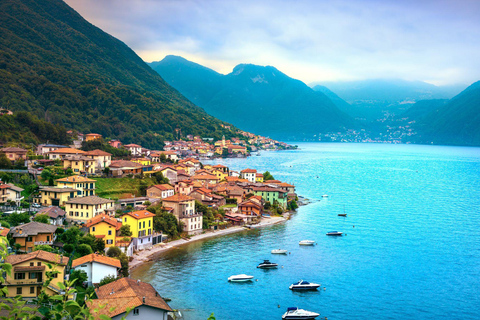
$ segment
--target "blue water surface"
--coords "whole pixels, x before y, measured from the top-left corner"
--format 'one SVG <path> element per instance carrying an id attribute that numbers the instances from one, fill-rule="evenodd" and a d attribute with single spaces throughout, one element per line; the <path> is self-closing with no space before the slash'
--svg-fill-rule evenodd
<path id="1" fill-rule="evenodd" d="M 243 319 L 280 319 L 287 307 L 293 306 L 317 312 L 329 319 L 480 319 L 480 148 L 410 145 L 301 143 L 296 151 L 265 152 L 247 159 L 226 159 L 212 162 L 224 164 L 235 170 L 254 168 L 261 172 L 270 171 L 275 178 L 296 185 L 297 193 L 311 200 L 311 204 L 302 207 L 284 224 L 196 242 L 164 253 L 155 262 L 143 265 L 132 273 L 133 277 L 149 282 L 164 296 L 172 299 L 170 306 L 181 310 L 186 320 L 205 320 L 213 312 L 218 320 Z M 301 279 L 322 284 L 322 289 L 316 292 L 295 293 L 289 290 L 288 285 Z M 229 276 L 240 273 L 253 274 L 258 281 L 243 284 L 226 282 Z M 281 268 L 274 270 L 256 269 L 256 265 L 266 258 L 279 264 Z M 286 248 L 292 253 L 284 256 L 270 254 L 271 249 Z M 315 247 L 299 247 L 298 242 L 304 239 L 316 240 Z M 325 233 L 334 230 L 345 232 L 343 237 L 327 237 Z M 338 217 L 345 209 L 348 217 Z"/>

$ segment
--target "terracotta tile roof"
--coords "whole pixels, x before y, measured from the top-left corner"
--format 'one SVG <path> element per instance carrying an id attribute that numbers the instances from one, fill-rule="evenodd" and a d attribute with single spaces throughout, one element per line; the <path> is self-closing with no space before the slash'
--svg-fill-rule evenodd
<path id="1" fill-rule="evenodd" d="M 257 170 L 254 169 L 250 169 L 248 168 L 243 170 L 242 169 L 241 173 L 257 173 Z"/>
<path id="2" fill-rule="evenodd" d="M 277 183 L 278 186 L 285 187 L 294 187 L 296 186 L 283 182 L 279 183 Z"/>
<path id="3" fill-rule="evenodd" d="M 109 156 L 113 155 L 109 153 L 102 150 L 96 149 L 97 150 L 88 151 L 86 154 L 86 155 L 91 156 Z"/>
<path id="4" fill-rule="evenodd" d="M 29 152 L 25 149 L 16 147 L 5 147 L 7 148 L 2 148 L 0 151 L 7 153 L 25 153 Z"/>
<path id="5" fill-rule="evenodd" d="M 42 234 L 49 234 L 53 233 L 57 230 L 57 226 L 55 226 L 48 224 L 33 221 L 10 229 L 9 234 L 12 234 L 12 237 L 17 238 L 22 238 L 35 235 Z"/>
<path id="6" fill-rule="evenodd" d="M 141 211 L 136 211 L 124 213 L 126 214 L 124 215 L 128 215 L 138 220 L 139 219 L 149 218 L 154 216 L 156 215 L 146 210 L 139 210 Z"/>
<path id="7" fill-rule="evenodd" d="M 209 174 L 202 174 L 200 175 L 196 175 L 192 177 L 192 179 L 197 180 L 219 180 L 219 178 L 213 175 Z"/>
<path id="8" fill-rule="evenodd" d="M 92 313 L 95 309 L 99 309 L 95 315 L 105 314 L 110 317 L 116 316 L 126 312 L 127 308 L 132 308 L 144 305 L 168 311 L 173 311 L 153 287 L 147 283 L 128 278 L 123 278 L 102 286 L 95 290 L 98 298 L 86 304 Z M 105 307 L 101 309 L 98 307 L 105 305 Z"/>
<path id="9" fill-rule="evenodd" d="M 268 184 L 269 183 L 281 183 L 281 181 L 277 180 L 267 180 L 265 181 L 263 182 Z"/>
<path id="10" fill-rule="evenodd" d="M 62 265 L 66 265 L 69 259 L 68 257 L 40 250 L 29 253 L 18 255 L 11 255 L 6 258 L 4 262 L 14 265 L 27 261 L 34 259 L 37 259 L 57 264 Z"/>
<path id="11" fill-rule="evenodd" d="M 8 233 L 10 230 L 9 228 L 1 227 L 0 228 L 0 236 L 6 237 Z"/>
<path id="12" fill-rule="evenodd" d="M 172 185 L 166 184 L 161 184 L 159 185 L 154 185 L 149 188 L 149 189 L 154 187 L 158 189 L 163 191 L 170 190 L 174 190 L 174 187 L 170 186 Z"/>
<path id="13" fill-rule="evenodd" d="M 70 148 L 61 148 L 59 149 L 58 149 L 48 152 L 48 154 L 85 154 L 86 152 L 82 150 L 78 149 Z"/>
<path id="14" fill-rule="evenodd" d="M 113 226 L 117 231 L 122 225 L 123 224 L 116 219 L 116 218 L 109 216 L 105 214 L 100 214 L 91 219 L 87 221 L 86 226 L 88 228 L 102 222 L 104 222 Z"/>
<path id="15" fill-rule="evenodd" d="M 263 187 L 252 187 L 253 191 L 273 192 L 285 193 L 286 191 L 276 188 L 274 188 L 266 186 L 261 186 Z"/>
<path id="16" fill-rule="evenodd" d="M 178 202 L 194 200 L 195 199 L 189 196 L 179 194 L 175 194 L 175 195 L 168 197 L 162 200 L 165 202 Z"/>
<path id="17" fill-rule="evenodd" d="M 72 261 L 72 268 L 74 268 L 82 264 L 95 262 L 116 267 L 121 269 L 121 265 L 120 260 L 113 258 L 92 253 L 92 254 L 87 255 L 79 258 Z"/>
<path id="18" fill-rule="evenodd" d="M 140 168 L 143 166 L 139 163 L 125 160 L 119 160 L 115 161 L 112 161 L 110 165 L 110 168 Z"/>
<path id="19" fill-rule="evenodd" d="M 213 168 L 227 168 L 229 167 L 219 164 L 215 165 L 214 164 Z"/>
<path id="20" fill-rule="evenodd" d="M 85 197 L 73 198 L 66 202 L 66 203 L 71 204 L 82 204 L 95 205 L 100 204 L 113 203 L 114 201 L 112 200 L 101 198 L 97 196 L 89 196 Z"/>
<path id="21" fill-rule="evenodd" d="M 61 182 L 96 182 L 96 180 L 90 179 L 80 175 L 73 175 L 75 176 L 64 177 L 66 178 L 57 179 L 54 181 Z"/>
<path id="22" fill-rule="evenodd" d="M 79 191 L 76 189 L 72 188 L 54 187 L 46 187 L 44 188 L 40 188 L 39 191 L 44 191 L 58 193 L 73 192 L 77 193 Z"/>
<path id="23" fill-rule="evenodd" d="M 58 217 L 62 217 L 66 214 L 64 210 L 57 206 L 53 206 L 46 208 L 42 209 L 36 213 L 35 217 L 39 215 L 47 215 L 51 218 L 53 219 L 57 219 Z"/>

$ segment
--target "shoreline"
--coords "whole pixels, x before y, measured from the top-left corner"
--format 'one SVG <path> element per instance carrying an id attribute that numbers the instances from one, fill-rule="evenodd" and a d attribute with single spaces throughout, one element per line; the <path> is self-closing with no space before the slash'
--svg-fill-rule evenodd
<path id="1" fill-rule="evenodd" d="M 210 231 L 197 235 L 191 237 L 190 240 L 181 239 L 158 244 L 149 249 L 143 250 L 138 252 L 133 256 L 133 260 L 129 262 L 129 273 L 143 263 L 154 261 L 154 256 L 174 248 L 178 247 L 200 240 L 236 233 L 242 231 L 249 230 L 242 226 L 235 226 L 226 229 L 214 231 Z M 289 213 L 287 211 L 287 218 L 285 218 L 285 214 L 281 217 L 262 218 L 260 223 L 255 225 L 252 229 L 275 225 L 284 222 L 288 220 Z"/>

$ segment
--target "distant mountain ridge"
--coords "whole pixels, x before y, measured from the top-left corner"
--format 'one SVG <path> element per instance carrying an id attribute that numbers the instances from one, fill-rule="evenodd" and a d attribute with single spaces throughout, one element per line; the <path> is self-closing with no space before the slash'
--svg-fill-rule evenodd
<path id="1" fill-rule="evenodd" d="M 258 66 L 250 64 L 241 64 L 236 66 L 230 74 L 224 75 L 180 57 L 174 56 L 167 56 L 162 61 L 150 63 L 151 67 L 156 71 L 171 85 L 196 104 L 205 109 L 208 113 L 225 121 L 232 123 L 241 129 L 281 139 L 302 139 L 306 137 L 310 138 L 316 134 L 333 130 L 338 130 L 354 124 L 353 120 L 343 112 L 323 93 L 314 91 L 301 81 L 293 79 L 271 66 Z"/>
<path id="2" fill-rule="evenodd" d="M 179 133 L 219 138 L 233 134 L 222 127 L 222 122 L 210 116 L 202 109 L 194 105 L 168 84 L 125 44 L 89 23 L 61 0 L 5 0 L 0 2 L 0 81 L 0 106 L 16 112 L 25 111 L 49 122 L 86 133 L 92 132 L 99 133 L 106 137 L 121 139 L 125 143 L 135 142 L 149 148 L 160 148 L 163 140 L 177 138 Z M 15 135 L 9 135 L 4 138 L 13 139 Z"/>

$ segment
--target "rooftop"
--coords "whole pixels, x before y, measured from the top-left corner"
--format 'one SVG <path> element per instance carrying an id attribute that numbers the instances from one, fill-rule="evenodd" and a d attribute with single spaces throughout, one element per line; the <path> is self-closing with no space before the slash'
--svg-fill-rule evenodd
<path id="1" fill-rule="evenodd" d="M 74 268 L 82 264 L 95 262 L 116 267 L 121 269 L 121 265 L 120 260 L 113 258 L 92 253 L 92 254 L 87 255 L 74 260 L 73 260 L 72 264 L 72 268 Z"/>
<path id="2" fill-rule="evenodd" d="M 189 196 L 179 194 L 175 194 L 175 195 L 168 197 L 162 200 L 165 202 L 177 202 L 190 201 L 195 199 Z"/>
<path id="3" fill-rule="evenodd" d="M 123 215 L 128 215 L 136 219 L 140 219 L 149 218 L 154 216 L 156 215 L 146 210 L 139 210 L 141 211 L 138 211 L 128 212 Z"/>
<path id="4" fill-rule="evenodd" d="M 96 180 L 90 179 L 86 177 L 79 175 L 74 175 L 76 176 L 71 176 L 59 179 L 57 179 L 54 181 L 61 182 L 96 182 Z"/>
<path id="5" fill-rule="evenodd" d="M 57 226 L 55 226 L 48 224 L 33 221 L 10 229 L 9 234 L 12 234 L 12 237 L 17 238 L 22 238 L 36 235 L 46 233 L 53 233 L 57 230 Z"/>
<path id="6" fill-rule="evenodd" d="M 57 264 L 62 265 L 67 265 L 69 258 L 64 256 L 48 252 L 42 250 L 38 250 L 30 253 L 17 255 L 11 255 L 5 258 L 5 262 L 14 265 L 27 261 L 34 259 L 37 259 Z"/>
<path id="7" fill-rule="evenodd" d="M 112 200 L 101 198 L 97 196 L 89 196 L 85 197 L 73 198 L 66 202 L 66 203 L 71 204 L 80 204 L 95 205 L 100 204 L 113 203 L 114 201 Z"/>
<path id="8" fill-rule="evenodd" d="M 87 221 L 86 226 L 88 228 L 99 223 L 104 222 L 111 225 L 116 228 L 116 230 L 120 229 L 122 223 L 117 220 L 116 218 L 109 216 L 105 214 L 100 214 L 91 219 Z"/>

